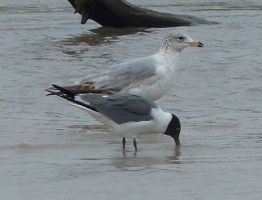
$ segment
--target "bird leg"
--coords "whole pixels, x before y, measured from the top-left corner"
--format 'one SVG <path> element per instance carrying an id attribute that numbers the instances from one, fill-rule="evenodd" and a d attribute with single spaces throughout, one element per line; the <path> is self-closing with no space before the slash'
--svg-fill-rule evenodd
<path id="1" fill-rule="evenodd" d="M 125 149 L 125 147 L 126 141 L 124 136 L 122 140 L 123 149 Z"/>
<path id="2" fill-rule="evenodd" d="M 135 138 L 134 137 L 133 142 L 135 149 L 136 152 L 137 150 L 137 143 Z"/>

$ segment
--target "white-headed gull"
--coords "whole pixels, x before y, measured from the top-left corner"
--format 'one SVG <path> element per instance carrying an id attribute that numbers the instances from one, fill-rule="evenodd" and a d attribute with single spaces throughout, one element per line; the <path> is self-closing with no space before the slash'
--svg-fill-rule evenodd
<path id="1" fill-rule="evenodd" d="M 160 49 L 156 54 L 145 57 L 138 58 L 113 65 L 103 72 L 86 76 L 75 82 L 76 85 L 63 87 L 75 94 L 86 93 L 122 93 L 133 94 L 149 98 L 154 101 L 160 98 L 170 90 L 176 73 L 177 63 L 180 52 L 186 47 L 191 46 L 203 47 L 202 43 L 198 41 L 193 41 L 186 33 L 175 31 L 167 35 L 163 41 Z"/>

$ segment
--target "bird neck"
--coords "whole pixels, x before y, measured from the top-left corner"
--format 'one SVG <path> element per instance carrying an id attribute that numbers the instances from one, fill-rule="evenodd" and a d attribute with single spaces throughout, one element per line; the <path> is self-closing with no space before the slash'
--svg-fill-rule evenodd
<path id="1" fill-rule="evenodd" d="M 165 66 L 167 67 L 169 66 L 173 68 L 171 69 L 176 69 L 176 70 L 178 69 L 177 66 L 179 59 L 179 57 L 180 53 L 176 51 L 175 52 L 173 51 L 166 51 L 166 52 L 160 49 L 158 53 L 157 54 L 160 58 L 161 60 L 165 62 Z"/>
<path id="2" fill-rule="evenodd" d="M 180 51 L 177 51 L 177 50 L 170 47 L 167 47 L 163 46 L 165 47 L 162 46 L 159 51 L 158 54 L 163 55 L 161 56 L 179 55 L 180 53 Z"/>

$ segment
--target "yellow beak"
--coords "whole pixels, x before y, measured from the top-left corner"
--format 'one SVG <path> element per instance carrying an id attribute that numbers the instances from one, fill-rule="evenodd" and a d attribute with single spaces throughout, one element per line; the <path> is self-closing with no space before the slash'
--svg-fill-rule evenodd
<path id="1" fill-rule="evenodd" d="M 189 42 L 190 46 L 204 47 L 202 46 L 204 46 L 203 43 L 200 42 L 196 40 L 192 41 L 194 42 Z"/>

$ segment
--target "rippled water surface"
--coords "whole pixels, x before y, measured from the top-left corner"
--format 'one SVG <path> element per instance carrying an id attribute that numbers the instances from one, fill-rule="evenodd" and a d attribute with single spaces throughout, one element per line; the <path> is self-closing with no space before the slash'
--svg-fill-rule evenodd
<path id="1" fill-rule="evenodd" d="M 129 2 L 151 9 L 178 14 L 188 14 L 221 23 L 211 26 L 204 25 L 189 27 L 165 28 L 134 28 L 124 29 L 102 28 L 94 22 L 88 21 L 86 25 L 81 25 L 79 16 L 67 1 L 53 1 L 49 0 L 40 2 L 25 0 L 18 1 L 10 0 L 3 0 L 0 6 L 0 52 L 1 84 L 0 107 L 1 111 L 0 124 L 0 185 L 0 199 L 128 199 L 253 199 L 262 200 L 262 105 L 262 59 L 261 55 L 262 27 L 262 2 L 257 0 L 245 1 L 234 0 L 212 1 L 203 0 L 195 1 L 144 1 L 133 0 Z M 137 139 L 139 151 L 134 155 L 131 137 L 127 142 L 127 150 L 124 154 L 121 149 L 121 138 L 108 132 L 107 128 L 100 125 L 84 112 L 68 105 L 63 101 L 54 97 L 46 97 L 44 89 L 53 83 L 65 85 L 72 84 L 78 77 L 103 70 L 113 63 L 131 58 L 152 54 L 157 51 L 164 36 L 173 29 L 182 30 L 205 44 L 204 48 L 187 48 L 181 53 L 180 69 L 171 91 L 157 102 L 164 110 L 172 112 L 179 116 L 182 122 L 181 149 L 176 148 L 170 138 L 162 135 L 151 135 Z"/>

